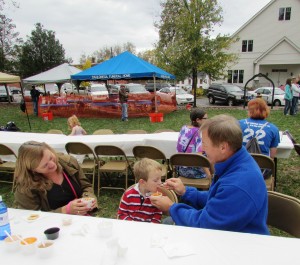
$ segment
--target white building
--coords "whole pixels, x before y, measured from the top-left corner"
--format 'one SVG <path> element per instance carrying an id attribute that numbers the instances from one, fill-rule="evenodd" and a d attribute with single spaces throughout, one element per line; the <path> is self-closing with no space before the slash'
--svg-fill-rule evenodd
<path id="1" fill-rule="evenodd" d="M 218 81 L 233 83 L 242 86 L 256 74 L 261 73 L 267 75 L 273 82 L 275 86 L 285 85 L 287 78 L 300 74 L 300 0 L 272 0 L 246 23 L 231 36 L 240 39 L 230 47 L 229 52 L 237 54 L 239 58 L 235 64 L 229 65 L 226 70 L 228 74 L 228 78 Z M 259 77 L 248 83 L 247 87 L 271 86 L 271 82 L 263 77 Z"/>

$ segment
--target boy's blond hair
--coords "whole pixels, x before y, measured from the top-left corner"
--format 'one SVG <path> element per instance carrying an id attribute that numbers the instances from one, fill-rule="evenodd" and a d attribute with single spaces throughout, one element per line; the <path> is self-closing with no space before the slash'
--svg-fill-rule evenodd
<path id="1" fill-rule="evenodd" d="M 137 182 L 141 179 L 147 181 L 149 176 L 150 172 L 157 170 L 163 171 L 162 170 L 162 165 L 158 162 L 154 160 L 147 158 L 142 158 L 141 160 L 137 161 L 134 165 L 133 169 L 136 182 Z"/>

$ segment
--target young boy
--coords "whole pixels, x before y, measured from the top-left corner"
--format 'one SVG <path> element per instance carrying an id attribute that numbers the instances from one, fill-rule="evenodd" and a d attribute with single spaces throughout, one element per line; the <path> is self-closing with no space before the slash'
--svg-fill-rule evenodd
<path id="1" fill-rule="evenodd" d="M 160 223 L 162 215 L 162 211 L 161 211 L 151 204 L 150 197 L 151 193 L 156 192 L 161 184 L 162 168 L 161 164 L 154 160 L 146 158 L 144 158 L 134 163 L 134 172 L 135 178 L 137 183 L 125 191 L 122 197 L 119 207 L 118 214 L 118 218 L 124 220 L 147 222 Z"/>

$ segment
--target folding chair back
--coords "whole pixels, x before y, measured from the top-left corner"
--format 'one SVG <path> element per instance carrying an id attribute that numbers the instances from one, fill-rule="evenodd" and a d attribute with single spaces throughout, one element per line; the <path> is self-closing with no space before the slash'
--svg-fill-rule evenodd
<path id="1" fill-rule="evenodd" d="M 263 170 L 263 169 L 267 169 L 271 170 L 271 176 L 265 179 L 266 187 L 267 185 L 267 190 L 271 190 L 272 191 L 274 190 L 275 176 L 275 164 L 273 160 L 268 156 L 260 154 L 257 154 L 251 153 L 251 155 L 257 163 L 259 167 Z"/>
<path id="2" fill-rule="evenodd" d="M 168 161 L 164 153 L 160 150 L 159 149 L 152 146 L 136 146 L 133 148 L 133 152 L 134 156 L 136 159 L 147 158 L 151 159 L 156 160 L 162 164 L 163 168 L 162 176 L 166 179 L 169 171 L 170 171 L 170 169 Z"/>
<path id="3" fill-rule="evenodd" d="M 114 132 L 112 130 L 108 129 L 99 129 L 95 131 L 94 130 L 93 135 L 105 135 L 114 134 Z"/>
<path id="4" fill-rule="evenodd" d="M 272 191 L 268 191 L 268 215 L 267 224 L 284 231 L 295 237 L 300 238 L 300 200 L 291 196 L 276 192 Z"/>
<path id="5" fill-rule="evenodd" d="M 110 145 L 99 145 L 94 148 L 94 151 L 98 159 L 98 197 L 99 195 L 100 189 L 119 189 L 126 190 L 128 186 L 128 170 L 132 171 L 130 163 L 124 151 L 120 148 L 116 146 Z M 125 174 L 125 189 L 115 185 L 103 186 L 101 184 L 101 174 L 107 177 L 108 180 L 112 180 L 112 178 L 108 179 L 108 175 L 112 175 L 113 173 L 117 173 L 119 177 Z M 105 162 L 103 165 L 103 160 Z"/>
<path id="6" fill-rule="evenodd" d="M 61 130 L 55 129 L 51 129 L 46 132 L 49 134 L 64 134 Z"/>
<path id="7" fill-rule="evenodd" d="M 170 129 L 158 129 L 160 130 L 156 130 L 154 133 L 168 132 L 176 132 L 174 130 Z"/>
<path id="8" fill-rule="evenodd" d="M 147 134 L 147 131 L 143 130 L 130 130 L 125 133 L 127 134 Z"/>
<path id="9" fill-rule="evenodd" d="M 92 179 L 92 185 L 94 189 L 94 186 L 96 171 L 98 164 L 98 160 L 92 149 L 87 145 L 83 143 L 79 142 L 70 142 L 66 143 L 65 148 L 68 154 L 75 156 L 79 162 L 79 163 L 83 170 L 86 175 L 91 175 Z"/>
<path id="10" fill-rule="evenodd" d="M 175 154 L 170 157 L 170 164 L 172 168 L 174 177 L 179 177 L 182 181 L 184 185 L 191 186 L 205 190 L 209 189 L 209 188 L 211 184 L 211 177 L 209 176 L 205 178 L 197 179 L 187 178 L 182 176 L 178 176 L 177 169 L 175 168 L 179 166 L 194 167 L 205 167 L 209 169 L 211 174 L 213 174 L 213 168 L 211 164 L 208 159 L 204 156 L 199 154 L 189 153 L 177 153 L 179 154 Z"/>
<path id="11" fill-rule="evenodd" d="M 17 162 L 11 161 L 5 161 L 5 158 L 1 159 L 0 160 L 0 172 L 12 174 L 13 175 L 15 169 L 16 163 Z M 7 146 L 3 144 L 0 144 L 0 155 L 3 156 L 12 156 L 14 161 L 15 159 L 16 161 L 17 157 L 13 150 Z M 5 180 L 0 180 L 0 182 L 5 183 L 12 183 L 14 187 L 14 180 L 12 176 L 13 181 Z"/>

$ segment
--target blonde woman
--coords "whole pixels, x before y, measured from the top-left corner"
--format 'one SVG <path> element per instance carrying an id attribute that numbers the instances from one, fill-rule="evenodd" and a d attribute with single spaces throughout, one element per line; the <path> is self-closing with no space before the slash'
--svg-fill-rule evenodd
<path id="1" fill-rule="evenodd" d="M 57 154 L 50 146 L 45 143 L 31 141 L 23 144 L 19 149 L 14 176 L 15 180 L 15 187 L 14 198 L 16 207 L 22 209 L 47 211 L 51 211 L 61 213 L 81 215 L 86 215 L 91 211 L 97 208 L 97 201 L 93 191 L 92 186 L 84 174 L 76 159 L 72 156 L 61 154 Z M 94 198 L 92 206 L 88 208 L 87 204 L 82 201 L 81 197 L 89 197 Z"/>
<path id="2" fill-rule="evenodd" d="M 70 136 L 79 135 L 85 135 L 87 134 L 85 130 L 81 127 L 81 124 L 78 119 L 76 115 L 74 115 L 68 118 L 68 125 L 71 130 Z"/>

